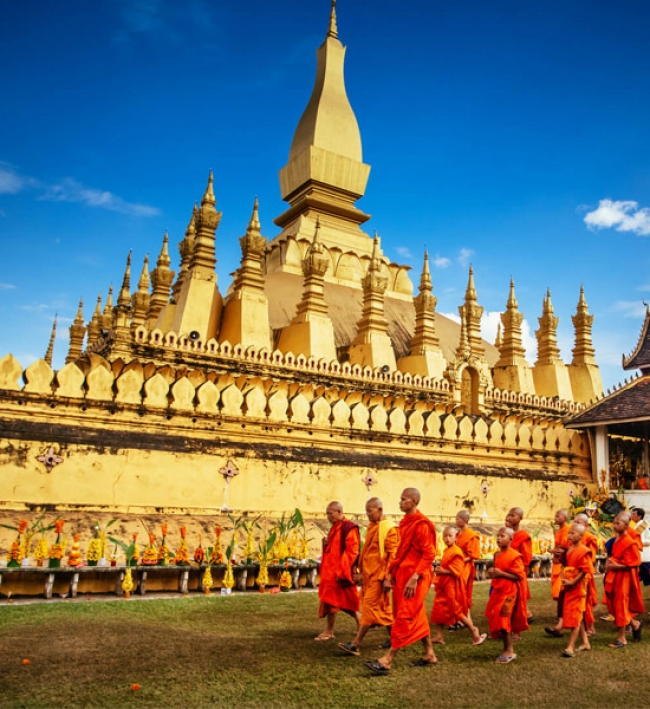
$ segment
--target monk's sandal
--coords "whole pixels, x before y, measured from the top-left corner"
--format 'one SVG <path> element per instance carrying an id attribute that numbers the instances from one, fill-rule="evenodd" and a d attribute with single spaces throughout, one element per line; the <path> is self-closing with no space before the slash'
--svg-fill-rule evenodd
<path id="1" fill-rule="evenodd" d="M 347 653 L 355 656 L 359 656 L 360 652 L 359 648 L 349 641 L 344 643 L 338 643 L 338 647 Z"/>

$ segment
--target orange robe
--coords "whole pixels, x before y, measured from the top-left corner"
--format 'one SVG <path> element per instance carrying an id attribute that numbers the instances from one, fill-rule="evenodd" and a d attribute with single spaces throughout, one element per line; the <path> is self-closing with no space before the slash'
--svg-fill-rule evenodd
<path id="1" fill-rule="evenodd" d="M 638 572 L 638 568 L 641 563 L 641 555 L 636 541 L 626 532 L 616 539 L 612 548 L 611 558 L 617 563 L 624 564 L 627 568 L 623 570 L 607 571 L 604 578 L 605 600 L 609 613 L 615 617 L 615 626 L 620 627 L 628 625 L 637 613 L 644 613 L 644 608 Z"/>
<path id="2" fill-rule="evenodd" d="M 329 613 L 337 613 L 340 609 L 354 612 L 359 610 L 359 596 L 357 588 L 352 576 L 359 552 L 360 540 L 358 527 L 347 520 L 335 522 L 332 526 L 324 544 L 320 568 L 320 582 L 318 590 L 320 601 L 319 616 L 323 617 Z M 344 543 L 340 540 L 345 524 L 350 530 L 345 537 Z"/>
<path id="3" fill-rule="evenodd" d="M 532 597 L 528 586 L 528 574 L 530 566 L 532 562 L 533 555 L 532 550 L 532 539 L 527 531 L 520 529 L 513 536 L 510 546 L 513 550 L 519 552 L 522 557 L 526 572 L 524 581 L 525 595 L 527 599 Z"/>
<path id="4" fill-rule="evenodd" d="M 551 574 L 551 586 L 552 598 L 556 600 L 559 598 L 560 592 L 562 589 L 562 564 L 553 560 Z M 565 525 L 557 530 L 554 535 L 554 542 L 555 548 L 559 547 L 565 550 L 569 548 L 569 542 L 568 535 L 570 527 L 565 522 Z"/>
<path id="5" fill-rule="evenodd" d="M 582 542 L 588 549 L 590 553 L 592 565 L 594 569 L 588 581 L 585 615 L 585 624 L 587 629 L 595 623 L 595 615 L 593 610 L 598 604 L 598 598 L 595 580 L 595 574 L 596 562 L 599 549 L 599 541 L 595 534 L 588 528 L 587 528 L 583 537 Z"/>
<path id="6" fill-rule="evenodd" d="M 631 538 L 635 541 L 641 552 L 643 552 L 643 542 L 641 534 L 634 528 L 630 525 L 627 531 Z"/>
<path id="7" fill-rule="evenodd" d="M 371 522 L 368 527 L 364 545 L 359 560 L 359 566 L 363 580 L 361 591 L 361 625 L 370 625 L 391 626 L 393 622 L 393 616 L 391 602 L 389 593 L 384 592 L 384 580 L 389 576 L 388 571 L 390 564 L 394 558 L 399 544 L 399 533 L 396 527 L 389 528 L 383 540 L 383 550 L 380 543 L 380 527 L 381 523 L 387 526 L 391 523 L 384 522 Z"/>
<path id="8" fill-rule="evenodd" d="M 494 568 L 517 575 L 517 581 L 501 577 L 492 579 L 489 598 L 486 608 L 485 615 L 488 621 L 490 634 L 494 638 L 501 638 L 501 631 L 518 633 L 528 629 L 527 615 L 526 584 L 527 571 L 522 555 L 511 547 L 507 549 L 496 553 L 494 557 Z"/>
<path id="9" fill-rule="evenodd" d="M 466 598 L 467 602 L 465 610 L 466 615 L 472 605 L 473 593 L 473 588 L 475 576 L 475 561 L 481 558 L 481 536 L 475 531 L 467 526 L 457 535 L 456 544 L 462 550 L 464 557 L 470 559 L 465 564 L 463 572 L 463 578 L 466 588 Z"/>
<path id="10" fill-rule="evenodd" d="M 391 644 L 393 648 L 402 648 L 426 637 L 431 633 L 425 606 L 426 597 L 431 585 L 432 567 L 436 554 L 436 532 L 433 523 L 418 510 L 403 517 L 399 525 L 400 541 L 396 556 L 389 569 L 393 588 L 393 602 L 394 622 L 391 633 Z M 409 598 L 404 597 L 404 588 L 414 573 L 419 575 L 415 594 Z"/>
<path id="11" fill-rule="evenodd" d="M 566 580 L 570 581 L 576 578 L 580 573 L 584 573 L 582 580 L 573 587 L 563 587 L 564 595 L 562 610 L 562 621 L 565 628 L 575 628 L 580 625 L 586 610 L 589 580 L 593 575 L 594 571 L 590 551 L 583 543 L 578 545 L 569 547 L 566 554 L 567 563 L 563 570 L 563 575 Z"/>
<path id="12" fill-rule="evenodd" d="M 435 597 L 430 620 L 432 624 L 451 625 L 461 620 L 461 616 L 466 614 L 467 603 L 466 594 L 466 586 L 463 576 L 466 565 L 464 561 L 464 555 L 458 544 L 453 544 L 444 551 L 441 561 L 440 568 L 450 572 L 450 574 L 442 574 L 436 573 L 434 577 Z"/>

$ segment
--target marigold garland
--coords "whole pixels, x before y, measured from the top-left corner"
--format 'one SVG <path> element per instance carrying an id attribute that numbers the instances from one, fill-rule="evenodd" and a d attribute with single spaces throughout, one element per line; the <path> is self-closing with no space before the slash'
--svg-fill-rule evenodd
<path id="1" fill-rule="evenodd" d="M 280 577 L 279 585 L 282 591 L 288 591 L 292 586 L 292 579 L 291 575 L 289 571 L 285 569 L 282 573 Z"/>
<path id="2" fill-rule="evenodd" d="M 158 562 L 158 550 L 155 545 L 156 537 L 155 533 L 151 532 L 148 533 L 149 539 L 149 543 L 146 547 L 143 554 L 142 559 L 142 565 L 156 565 Z"/>
<path id="3" fill-rule="evenodd" d="M 122 582 L 121 587 L 127 599 L 134 588 L 134 585 L 132 577 L 132 572 L 130 567 L 127 567 L 125 573 L 124 578 Z"/>
<path id="4" fill-rule="evenodd" d="M 176 565 L 189 565 L 189 548 L 186 539 L 186 527 L 183 526 L 179 528 L 181 537 L 181 541 L 176 553 Z"/>
<path id="5" fill-rule="evenodd" d="M 221 538 L 222 529 L 218 524 L 215 528 L 215 540 L 212 552 L 210 558 L 210 565 L 224 563 L 225 558 L 222 545 Z"/>
<path id="6" fill-rule="evenodd" d="M 210 593 L 211 588 L 213 584 L 213 580 L 210 566 L 207 566 L 204 574 L 202 580 L 202 585 L 204 593 L 207 595 Z"/>
<path id="7" fill-rule="evenodd" d="M 226 569 L 224 574 L 223 583 L 223 587 L 228 589 L 232 589 L 235 584 L 234 576 L 232 566 L 232 562 L 231 564 L 230 559 L 227 563 Z"/>

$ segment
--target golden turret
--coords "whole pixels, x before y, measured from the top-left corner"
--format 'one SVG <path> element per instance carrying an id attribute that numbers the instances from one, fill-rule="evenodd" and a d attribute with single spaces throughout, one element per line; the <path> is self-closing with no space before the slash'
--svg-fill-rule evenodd
<path id="1" fill-rule="evenodd" d="M 87 326 L 88 344 L 89 346 L 93 344 L 100 335 L 103 328 L 103 320 L 101 308 L 101 294 L 98 294 L 96 305 L 93 315 Z"/>
<path id="2" fill-rule="evenodd" d="M 153 288 L 147 316 L 147 322 L 151 328 L 156 327 L 156 321 L 162 309 L 169 303 L 170 297 L 170 289 L 174 278 L 175 272 L 169 268 L 171 261 L 168 250 L 168 232 L 164 234 L 162 247 L 156 263 L 156 268 L 151 271 L 151 280 Z"/>
<path id="3" fill-rule="evenodd" d="M 140 325 L 144 324 L 149 310 L 151 297 L 149 292 L 150 284 L 150 278 L 148 266 L 149 259 L 147 254 L 144 259 L 143 267 L 141 273 L 138 283 L 138 290 L 131 296 L 132 312 L 132 318 L 131 323 L 133 329 Z"/>
<path id="4" fill-rule="evenodd" d="M 49 365 L 52 366 L 53 353 L 53 349 L 56 336 L 57 322 L 57 314 L 55 314 L 50 338 L 46 352 L 44 357 L 44 361 Z"/>
<path id="5" fill-rule="evenodd" d="M 113 300 L 113 288 L 111 283 L 108 291 L 106 303 L 104 308 L 103 317 L 103 329 L 108 331 L 112 330 L 114 323 Z"/>
<path id="6" fill-rule="evenodd" d="M 571 317 L 575 332 L 575 344 L 572 352 L 573 358 L 568 368 L 569 372 L 574 400 L 584 403 L 598 399 L 603 393 L 602 381 L 595 357 L 595 352 L 592 342 L 592 327 L 594 316 L 589 314 L 583 286 L 581 286 L 576 315 Z"/>
<path id="7" fill-rule="evenodd" d="M 172 293 L 172 297 L 175 302 L 178 302 L 181 290 L 186 278 L 194 249 L 194 245 L 196 233 L 196 222 L 198 215 L 198 208 L 196 203 L 193 208 L 191 219 L 186 230 L 184 239 L 179 243 L 178 247 L 181 259 L 177 279 L 173 286 Z"/>
<path id="8" fill-rule="evenodd" d="M 559 322 L 559 318 L 555 317 L 551 297 L 550 289 L 548 289 L 546 296 L 543 301 L 543 307 L 542 316 L 538 320 L 540 327 L 535 333 L 537 339 L 538 347 L 537 360 L 536 364 L 554 364 L 560 360 L 560 351 L 557 342 L 557 329 Z"/>
<path id="9" fill-rule="evenodd" d="M 132 306 L 131 305 L 130 280 L 132 252 L 129 252 L 122 284 L 114 311 L 114 340 L 111 349 L 111 358 L 122 357 L 123 359 L 129 358 L 131 351 L 131 336 L 130 331 Z"/>
<path id="10" fill-rule="evenodd" d="M 485 309 L 478 304 L 474 280 L 473 268 L 470 264 L 468 283 L 465 296 L 465 301 L 463 305 L 459 307 L 459 312 L 462 320 L 465 324 L 466 335 L 469 348 L 471 355 L 479 359 L 483 359 L 485 355 L 485 349 L 481 337 L 481 318 Z"/>
<path id="11" fill-rule="evenodd" d="M 535 333 L 538 347 L 537 360 L 533 368 L 533 378 L 536 393 L 540 396 L 553 397 L 568 401 L 572 400 L 573 396 L 568 369 L 560 357 L 560 352 L 557 342 L 557 330 L 559 319 L 555 316 L 549 288 L 544 299 L 542 317 L 538 319 L 540 327 Z"/>
<path id="12" fill-rule="evenodd" d="M 69 347 L 68 354 L 65 360 L 66 364 L 76 361 L 81 355 L 83 348 L 84 337 L 86 332 L 86 328 L 84 324 L 83 309 L 83 299 L 80 299 L 77 313 L 72 325 L 69 327 Z"/>

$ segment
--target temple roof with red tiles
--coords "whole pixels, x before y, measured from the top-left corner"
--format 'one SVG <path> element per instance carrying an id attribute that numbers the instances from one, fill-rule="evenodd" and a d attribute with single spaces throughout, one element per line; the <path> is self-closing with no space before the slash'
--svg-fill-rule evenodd
<path id="1" fill-rule="evenodd" d="M 638 369 L 645 370 L 650 369 L 650 307 L 646 306 L 646 314 L 637 345 L 633 352 L 627 358 L 623 356 L 623 369 L 628 370 Z"/>

